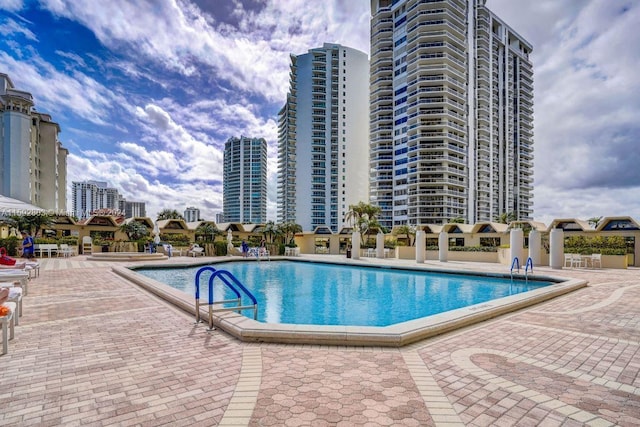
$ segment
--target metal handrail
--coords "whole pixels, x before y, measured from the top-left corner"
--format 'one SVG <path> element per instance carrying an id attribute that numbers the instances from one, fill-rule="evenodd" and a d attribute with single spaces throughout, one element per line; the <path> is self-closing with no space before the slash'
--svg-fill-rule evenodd
<path id="1" fill-rule="evenodd" d="M 196 323 L 200 323 L 200 301 L 199 303 L 200 297 L 200 275 L 206 271 L 210 271 L 215 272 L 216 270 L 214 267 L 206 266 L 199 269 L 196 274 L 195 279 L 195 299 Z M 210 290 L 210 300 L 212 297 L 212 293 Z"/>
<path id="2" fill-rule="evenodd" d="M 230 311 L 237 311 L 238 313 L 245 309 L 253 308 L 254 312 L 254 320 L 257 320 L 257 300 L 249 290 L 241 284 L 239 280 L 228 271 L 224 270 L 217 270 L 210 266 L 205 266 L 198 270 L 195 277 L 195 296 L 196 318 L 196 323 L 200 323 L 200 275 L 206 271 L 213 271 L 209 279 L 208 286 L 209 295 L 208 299 L 209 313 L 209 330 L 214 330 L 213 323 L 213 312 Z M 213 300 L 213 283 L 217 276 L 237 297 L 236 299 L 216 301 Z M 241 306 L 241 295 L 237 288 L 240 288 L 252 301 L 254 305 Z M 226 307 L 214 309 L 213 306 L 217 304 L 235 303 L 238 305 L 235 307 Z"/>
<path id="3" fill-rule="evenodd" d="M 532 275 L 533 273 L 533 262 L 531 257 L 529 257 L 526 262 L 525 269 L 525 278 L 528 279 L 527 272 L 528 274 L 529 266 L 531 270 Z"/>
<path id="4" fill-rule="evenodd" d="M 513 273 L 514 265 L 515 264 L 518 271 L 519 273 L 520 269 L 520 265 L 518 257 L 514 257 L 514 258 L 511 265 L 511 273 Z"/>

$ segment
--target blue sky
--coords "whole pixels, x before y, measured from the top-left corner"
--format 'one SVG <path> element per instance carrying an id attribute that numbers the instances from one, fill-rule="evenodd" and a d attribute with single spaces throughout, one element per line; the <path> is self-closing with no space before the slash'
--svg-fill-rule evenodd
<path id="1" fill-rule="evenodd" d="M 60 140 L 69 151 L 67 182 L 91 179 L 107 181 L 129 200 L 147 202 L 147 214 L 153 218 L 160 209 L 169 208 L 182 212 L 186 206 L 199 207 L 207 220 L 222 210 L 222 149 L 229 136 L 265 137 L 269 146 L 269 219 L 275 219 L 277 131 L 275 118 L 288 90 L 289 54 L 300 54 L 329 41 L 369 52 L 369 0 L 186 0 L 180 1 L 0 0 L 0 71 L 9 75 L 18 89 L 32 92 L 38 110 L 49 113 L 61 126 Z M 487 6 L 533 44 L 535 91 L 535 218 L 548 224 L 553 218 L 628 215 L 640 220 L 640 79 L 636 77 L 640 64 L 640 3 L 632 0 L 488 0 Z"/>

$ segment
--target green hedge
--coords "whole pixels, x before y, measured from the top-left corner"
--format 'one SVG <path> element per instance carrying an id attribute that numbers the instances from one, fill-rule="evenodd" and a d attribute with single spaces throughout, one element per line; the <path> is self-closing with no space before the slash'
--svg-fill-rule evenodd
<path id="1" fill-rule="evenodd" d="M 9 237 L 4 239 L 0 239 L 0 247 L 4 247 L 6 250 L 8 255 L 12 257 L 18 257 L 18 246 L 21 244 L 22 240 L 15 237 Z"/>
<path id="2" fill-rule="evenodd" d="M 468 246 L 470 247 L 464 246 L 466 247 L 449 247 L 449 250 L 452 251 L 474 252 L 495 252 L 499 251 L 497 247 L 487 246 Z"/>
<path id="3" fill-rule="evenodd" d="M 601 248 L 590 246 L 564 246 L 564 253 L 569 253 L 585 255 L 597 254 L 608 255 L 626 255 L 626 248 L 622 249 L 608 248 Z"/>
<path id="4" fill-rule="evenodd" d="M 227 243 L 222 241 L 216 241 L 218 242 L 214 242 L 215 254 L 217 256 L 223 256 L 227 255 Z"/>
<path id="5" fill-rule="evenodd" d="M 564 253 L 577 253 L 585 255 L 595 254 L 612 255 L 625 255 L 627 252 L 627 248 L 625 238 L 621 236 L 611 236 L 607 237 L 599 236 L 595 237 L 581 236 L 571 236 L 564 239 Z"/>
<path id="6" fill-rule="evenodd" d="M 469 246 L 459 247 L 455 246 L 447 248 L 449 251 L 472 252 L 498 252 L 498 247 L 482 246 Z M 440 247 L 436 246 L 428 246 L 426 249 L 429 251 L 438 251 Z"/>

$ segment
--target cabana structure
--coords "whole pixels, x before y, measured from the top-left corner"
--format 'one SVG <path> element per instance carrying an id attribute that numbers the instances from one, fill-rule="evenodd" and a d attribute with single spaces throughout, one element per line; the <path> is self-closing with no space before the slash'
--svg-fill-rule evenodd
<path id="1" fill-rule="evenodd" d="M 161 234 L 169 235 L 173 234 L 177 235 L 186 236 L 188 241 L 195 241 L 195 230 L 189 228 L 186 222 L 182 219 L 169 219 L 165 220 L 161 220 L 155 221 Z M 172 240 L 169 237 L 168 240 Z"/>
<path id="2" fill-rule="evenodd" d="M 627 216 L 618 216 L 614 217 L 604 217 L 594 229 L 588 222 L 572 218 L 557 219 L 552 222 L 547 231 L 550 232 L 554 229 L 562 229 L 565 241 L 570 237 L 575 236 L 583 237 L 587 239 L 591 239 L 597 237 L 620 237 L 624 239 L 624 243 L 626 254 L 626 260 L 619 265 L 619 262 L 614 263 L 613 256 L 603 255 L 603 267 L 609 266 L 619 268 L 626 268 L 626 266 L 640 266 L 640 224 L 632 218 Z"/>

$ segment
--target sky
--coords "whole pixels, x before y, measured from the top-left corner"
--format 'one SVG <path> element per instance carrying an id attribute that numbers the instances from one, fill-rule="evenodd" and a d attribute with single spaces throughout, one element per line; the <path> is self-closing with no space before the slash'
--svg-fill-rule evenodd
<path id="1" fill-rule="evenodd" d="M 60 142 L 69 150 L 67 179 L 69 198 L 72 181 L 105 180 L 128 200 L 146 202 L 148 216 L 154 219 L 161 209 L 175 209 L 181 213 L 189 206 L 200 208 L 202 219 L 215 220 L 215 214 L 222 212 L 222 160 L 225 140 L 233 136 L 264 137 L 268 143 L 268 219 L 276 221 L 277 113 L 284 103 L 288 89 L 290 54 L 302 54 L 329 41 L 369 53 L 370 0 L 347 0 L 0 0 L 0 73 L 8 74 L 17 89 L 32 93 L 37 111 L 48 113 L 61 125 Z M 487 6 L 533 45 L 534 85 L 534 219 L 549 224 L 554 219 L 628 215 L 640 221 L 640 2 L 633 0 L 487 0 Z"/>

